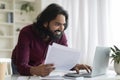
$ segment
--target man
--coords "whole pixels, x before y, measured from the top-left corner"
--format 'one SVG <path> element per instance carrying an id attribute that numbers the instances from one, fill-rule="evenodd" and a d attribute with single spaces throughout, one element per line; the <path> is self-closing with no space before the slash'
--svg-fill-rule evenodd
<path id="1" fill-rule="evenodd" d="M 53 42 L 63 45 L 67 46 L 67 40 L 65 35 L 64 30 L 66 30 L 68 22 L 68 15 L 66 11 L 60 6 L 56 4 L 51 4 L 38 16 L 36 22 L 23 28 L 20 32 L 17 45 L 13 51 L 12 58 L 12 64 L 15 70 L 16 67 L 17 72 L 22 75 L 29 75 L 46 76 L 48 75 L 55 69 L 54 64 L 44 64 L 44 61 L 46 57 L 46 55 L 48 48 L 49 45 L 52 45 Z M 70 70 L 76 70 L 78 73 L 80 69 L 86 69 L 88 71 L 92 69 L 88 66 L 86 65 L 82 65 L 78 64 L 73 68 Z"/>

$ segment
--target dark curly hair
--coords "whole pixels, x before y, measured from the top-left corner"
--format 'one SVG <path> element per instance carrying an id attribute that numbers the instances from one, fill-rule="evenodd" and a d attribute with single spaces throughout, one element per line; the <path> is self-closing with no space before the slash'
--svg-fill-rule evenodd
<path id="1" fill-rule="evenodd" d="M 41 33 L 42 38 L 46 37 L 49 33 L 50 32 L 45 30 L 47 29 L 44 28 L 44 23 L 48 22 L 48 23 L 52 20 L 54 20 L 57 16 L 57 15 L 61 14 L 65 16 L 66 23 L 65 26 L 65 30 L 67 28 L 68 24 L 68 15 L 67 11 L 66 11 L 60 6 L 57 4 L 53 3 L 51 4 L 42 11 L 37 17 L 36 22 L 34 22 L 34 26 L 35 26 L 37 30 L 39 30 L 40 35 Z"/>
<path id="2" fill-rule="evenodd" d="M 45 22 L 49 22 L 54 19 L 55 19 L 58 14 L 61 14 L 65 16 L 66 21 L 65 30 L 67 28 L 68 22 L 68 15 L 67 11 L 66 11 L 60 6 L 54 3 L 52 4 L 51 4 L 47 7 L 46 8 L 43 12 L 40 12 L 42 13 L 38 15 L 36 20 L 38 20 L 34 23 L 37 25 L 35 26 L 42 27 Z"/>

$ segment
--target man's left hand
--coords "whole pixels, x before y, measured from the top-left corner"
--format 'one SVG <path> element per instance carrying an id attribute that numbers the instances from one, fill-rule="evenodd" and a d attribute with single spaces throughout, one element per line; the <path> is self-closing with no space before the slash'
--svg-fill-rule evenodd
<path id="1" fill-rule="evenodd" d="M 75 70 L 79 75 L 79 70 L 86 70 L 89 74 L 92 70 L 93 69 L 89 66 L 85 64 L 77 64 L 70 70 Z"/>

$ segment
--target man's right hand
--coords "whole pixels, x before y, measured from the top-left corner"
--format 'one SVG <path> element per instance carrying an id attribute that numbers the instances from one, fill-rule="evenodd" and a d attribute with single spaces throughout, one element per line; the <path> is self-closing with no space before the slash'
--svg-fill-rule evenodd
<path id="1" fill-rule="evenodd" d="M 48 76 L 55 68 L 53 64 L 40 64 L 39 66 L 31 67 L 30 69 L 30 73 L 33 75 L 42 76 L 40 77 Z"/>

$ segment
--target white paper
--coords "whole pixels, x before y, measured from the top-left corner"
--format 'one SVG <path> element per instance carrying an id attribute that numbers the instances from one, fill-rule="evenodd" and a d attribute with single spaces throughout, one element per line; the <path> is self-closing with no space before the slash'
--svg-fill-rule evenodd
<path id="1" fill-rule="evenodd" d="M 41 80 L 39 76 L 31 76 L 29 80 Z"/>
<path id="2" fill-rule="evenodd" d="M 17 80 L 29 80 L 30 77 L 28 76 L 19 76 Z"/>
<path id="3" fill-rule="evenodd" d="M 44 79 L 43 80 L 45 79 L 50 80 L 63 80 L 65 79 L 61 76 L 57 75 L 53 76 L 40 77 L 40 79 Z"/>
<path id="4" fill-rule="evenodd" d="M 84 80 L 84 77 L 76 77 L 78 78 L 70 77 L 66 77 L 66 78 L 62 76 L 58 75 L 55 75 L 51 76 L 42 77 L 38 76 L 19 76 L 17 80 Z"/>
<path id="5" fill-rule="evenodd" d="M 62 71 L 66 70 L 69 70 L 75 66 L 78 62 L 80 57 L 80 52 L 71 48 L 70 48 L 56 44 L 54 44 L 48 48 L 48 52 L 46 57 L 45 64 L 53 63 L 55 66 L 55 70 L 59 70 L 57 71 L 61 70 L 59 71 L 64 70 Z"/>
<path id="6" fill-rule="evenodd" d="M 66 77 L 66 78 L 62 76 L 58 75 L 55 75 L 51 76 L 42 77 L 38 76 L 31 76 L 29 80 L 84 80 L 84 77 L 76 77 L 78 78 L 70 77 Z"/>

